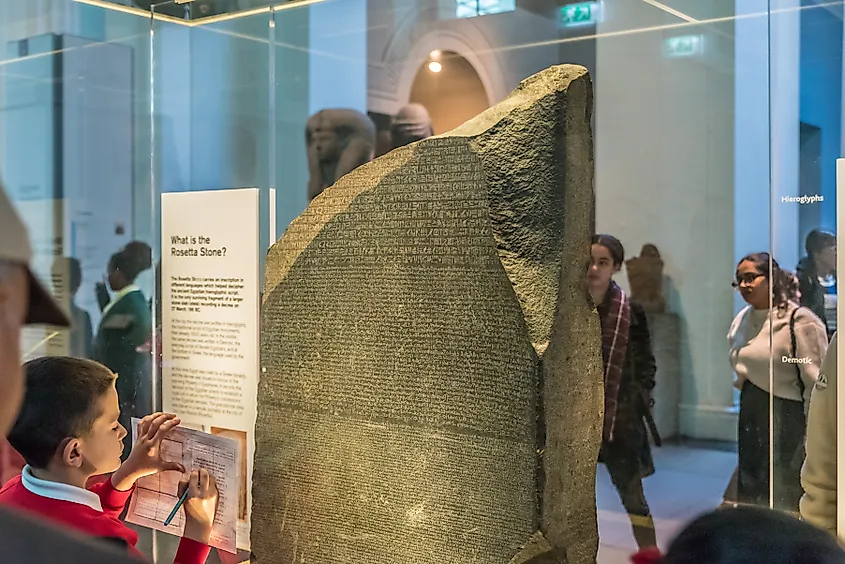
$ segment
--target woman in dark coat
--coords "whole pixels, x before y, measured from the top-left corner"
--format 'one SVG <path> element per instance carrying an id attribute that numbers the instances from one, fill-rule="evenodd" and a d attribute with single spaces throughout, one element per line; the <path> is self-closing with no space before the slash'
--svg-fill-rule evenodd
<path id="1" fill-rule="evenodd" d="M 608 235 L 596 235 L 591 249 L 592 263 L 588 273 L 588 288 L 598 311 L 602 330 L 602 349 L 605 390 L 605 413 L 603 425 L 603 440 L 598 462 L 604 463 L 629 517 L 638 546 L 644 548 L 656 545 L 654 525 L 643 489 L 642 480 L 655 472 L 646 422 L 650 416 L 650 393 L 655 385 L 656 366 L 652 351 L 646 313 L 640 305 L 631 301 L 613 280 L 613 275 L 619 271 L 624 261 L 624 248 L 617 238 Z"/>
<path id="2" fill-rule="evenodd" d="M 131 417 L 144 417 L 150 412 L 151 360 L 149 355 L 139 350 L 150 338 L 152 329 L 150 307 L 142 292 L 134 283 L 138 275 L 151 266 L 151 250 L 145 243 L 133 242 L 111 257 L 108 269 L 108 282 L 113 294 L 110 300 L 104 286 L 98 285 L 98 300 L 102 309 L 102 317 L 94 343 L 94 359 L 111 369 L 118 377 L 116 383 L 121 412 L 120 422 L 129 432 L 125 441 L 124 457 L 131 452 Z"/>

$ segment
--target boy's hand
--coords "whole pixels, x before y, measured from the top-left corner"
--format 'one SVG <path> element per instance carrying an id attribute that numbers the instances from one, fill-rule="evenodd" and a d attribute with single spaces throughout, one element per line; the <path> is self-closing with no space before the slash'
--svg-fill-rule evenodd
<path id="1" fill-rule="evenodd" d="M 112 484 L 118 491 L 128 491 L 139 478 L 165 471 L 174 471 L 185 472 L 183 465 L 177 462 L 166 461 L 161 459 L 161 442 L 174 427 L 178 426 L 182 422 L 174 414 L 155 413 L 143 418 L 138 425 L 138 438 L 133 447 L 130 456 L 112 476 Z"/>
<path id="2" fill-rule="evenodd" d="M 180 483 L 178 493 L 180 497 L 188 488 L 188 496 L 183 506 L 186 518 L 184 536 L 196 541 L 208 544 L 213 527 L 218 499 L 218 490 L 214 477 L 205 468 L 192 471 L 189 481 Z"/>

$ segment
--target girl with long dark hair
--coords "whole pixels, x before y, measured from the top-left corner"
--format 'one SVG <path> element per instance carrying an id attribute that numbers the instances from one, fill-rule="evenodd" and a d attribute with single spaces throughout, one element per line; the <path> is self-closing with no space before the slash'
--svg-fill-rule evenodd
<path id="1" fill-rule="evenodd" d="M 654 523 L 644 494 L 642 479 L 654 473 L 654 464 L 644 418 L 649 416 L 650 393 L 655 384 L 656 366 L 651 346 L 647 318 L 642 306 L 630 300 L 624 292 L 613 280 L 613 275 L 620 271 L 625 258 L 624 249 L 620 241 L 611 235 L 595 235 L 591 249 L 592 263 L 588 272 L 588 289 L 597 308 L 601 324 L 605 391 L 603 433 L 599 462 L 604 463 L 629 517 L 637 544 L 641 547 L 655 546 L 656 542 Z"/>

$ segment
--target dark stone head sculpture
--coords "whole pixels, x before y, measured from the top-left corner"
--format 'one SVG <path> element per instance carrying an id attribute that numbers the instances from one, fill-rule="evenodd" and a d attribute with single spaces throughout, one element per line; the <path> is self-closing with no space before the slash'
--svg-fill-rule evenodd
<path id="1" fill-rule="evenodd" d="M 423 105 L 416 103 L 411 103 L 400 109 L 393 121 L 391 129 L 394 148 L 398 148 L 429 137 L 434 134 L 432 122 L 427 110 Z"/>
<path id="2" fill-rule="evenodd" d="M 310 176 L 308 187 L 308 196 L 310 201 L 341 177 L 363 164 L 373 160 L 376 138 L 375 127 L 369 117 L 355 110 L 349 109 L 325 109 L 310 117 L 306 126 L 306 141 Z"/>

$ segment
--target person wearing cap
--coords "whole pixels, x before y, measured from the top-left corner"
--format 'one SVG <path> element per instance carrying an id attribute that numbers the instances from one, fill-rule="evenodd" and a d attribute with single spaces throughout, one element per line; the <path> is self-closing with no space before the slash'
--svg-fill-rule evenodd
<path id="1" fill-rule="evenodd" d="M 69 328 L 70 320 L 35 277 L 29 266 L 32 253 L 26 228 L 0 184 L 0 390 L 0 434 L 6 435 L 14 423 L 24 395 L 24 379 L 21 364 L 20 334 L 22 326 L 28 324 L 45 324 Z M 106 564 L 139 562 L 124 551 L 101 540 L 86 539 L 41 523 L 21 514 L 0 508 L 0 561 L 18 564 L 36 564 L 58 562 L 65 564 Z"/>

